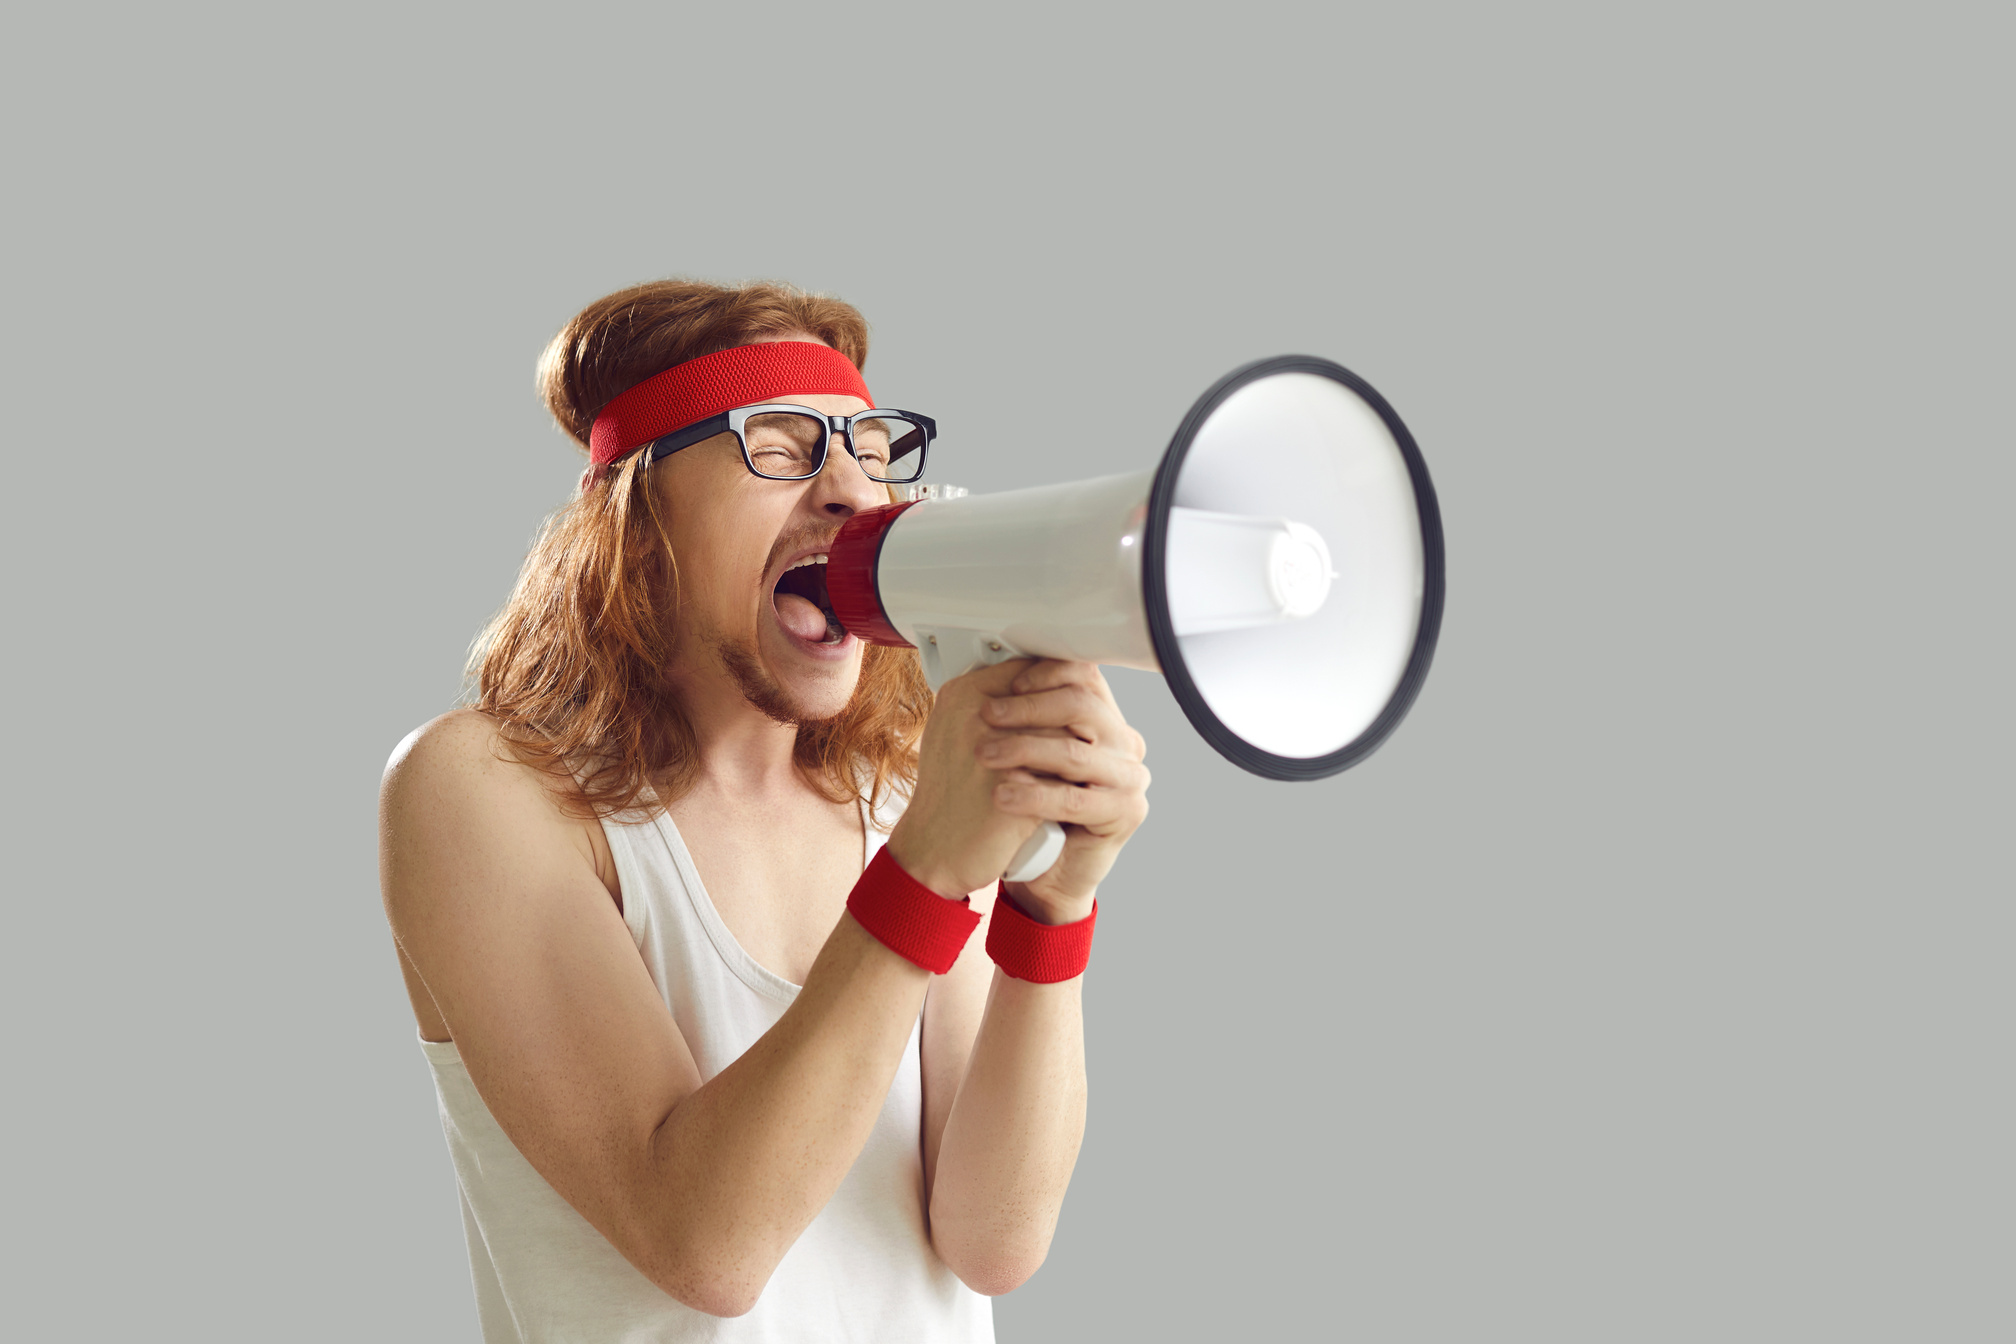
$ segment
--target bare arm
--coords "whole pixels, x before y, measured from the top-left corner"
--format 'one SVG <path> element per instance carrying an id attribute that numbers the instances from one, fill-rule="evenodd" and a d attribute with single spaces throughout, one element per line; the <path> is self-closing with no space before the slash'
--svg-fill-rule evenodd
<path id="1" fill-rule="evenodd" d="M 993 971 L 980 1011 L 980 982 L 964 959 L 951 976 L 933 987 L 924 1025 L 927 1174 L 933 1244 L 966 1284 L 989 1295 L 1008 1292 L 1027 1279 L 1046 1257 L 1083 1135 L 1087 1099 L 1079 979 L 1040 986 Z M 1090 914 L 1094 890 L 1147 812 L 1143 741 L 1124 721 L 1095 666 L 1041 662 L 1006 666 L 973 734 L 963 745 L 973 768 L 994 774 L 987 784 L 991 801 L 1002 814 L 1067 821 L 1067 847 L 1058 864 L 1033 884 L 1011 886 L 1010 896 L 1031 917 L 1052 924 L 1073 922 Z M 921 838 L 897 851 L 898 860 L 931 883 L 932 849 Z"/>
<path id="2" fill-rule="evenodd" d="M 435 1001 L 484 1100 L 510 1139 L 556 1190 L 652 1281 L 684 1303 L 719 1316 L 746 1313 L 786 1251 L 830 1198 L 868 1139 L 923 1001 L 929 976 L 842 917 L 784 1017 L 736 1062 L 706 1084 L 594 869 L 581 825 L 563 816 L 536 776 L 498 757 L 493 725 L 467 711 L 429 725 L 389 769 L 381 804 L 383 891 L 396 938 Z"/>

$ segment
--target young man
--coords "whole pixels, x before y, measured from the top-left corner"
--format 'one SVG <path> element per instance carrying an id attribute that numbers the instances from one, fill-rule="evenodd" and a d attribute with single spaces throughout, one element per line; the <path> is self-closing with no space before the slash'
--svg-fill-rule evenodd
<path id="1" fill-rule="evenodd" d="M 818 562 L 847 518 L 884 503 L 924 450 L 929 420 L 868 415 L 865 324 L 850 306 L 771 285 L 732 288 L 664 281 L 591 304 L 549 346 L 540 373 L 549 408 L 592 457 L 579 497 L 550 522 L 478 654 L 478 700 L 419 729 L 394 753 L 382 794 L 384 896 L 455 1161 L 486 1340 L 991 1340 L 989 1296 L 1016 1288 L 1044 1259 L 1082 1136 L 1085 1095 L 1079 989 L 1098 883 L 1146 813 L 1144 747 L 1091 665 L 1016 661 L 949 681 L 933 703 L 910 650 L 866 646 L 831 617 Z M 1013 853 L 1044 817 L 1067 822 L 1065 855 L 1040 879 L 994 890 Z"/>

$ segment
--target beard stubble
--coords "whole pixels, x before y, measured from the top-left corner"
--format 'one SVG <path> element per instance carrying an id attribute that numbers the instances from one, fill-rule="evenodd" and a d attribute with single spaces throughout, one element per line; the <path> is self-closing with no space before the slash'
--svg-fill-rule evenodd
<path id="1" fill-rule="evenodd" d="M 846 707 L 833 716 L 813 716 L 792 701 L 787 692 L 765 670 L 752 650 L 718 635 L 709 642 L 723 669 L 729 674 L 748 703 L 774 722 L 803 729 L 830 726 L 846 715 Z M 849 708 L 854 697 L 850 693 Z"/>

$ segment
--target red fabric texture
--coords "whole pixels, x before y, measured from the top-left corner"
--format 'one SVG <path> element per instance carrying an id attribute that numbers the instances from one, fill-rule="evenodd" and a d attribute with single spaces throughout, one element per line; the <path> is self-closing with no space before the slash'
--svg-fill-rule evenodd
<path id="1" fill-rule="evenodd" d="M 970 896 L 951 901 L 915 880 L 898 865 L 885 847 L 877 853 L 853 888 L 846 906 L 859 924 L 884 945 L 924 969 L 942 975 L 950 970 L 981 917 L 970 905 Z"/>
<path id="2" fill-rule="evenodd" d="M 592 468 L 603 468 L 627 452 L 674 431 L 730 409 L 796 395 L 825 394 L 857 396 L 871 409 L 875 403 L 858 369 L 844 354 L 825 345 L 800 341 L 778 341 L 735 347 L 674 365 L 616 396 L 593 421 L 590 442 Z"/>
<path id="3" fill-rule="evenodd" d="M 847 520 L 829 547 L 826 574 L 828 596 L 840 625 L 850 633 L 868 643 L 912 648 L 889 621 L 879 595 L 876 569 L 884 534 L 897 517 L 916 501 L 861 510 Z"/>
<path id="4" fill-rule="evenodd" d="M 1075 923 L 1054 926 L 1043 924 L 1024 913 L 1008 895 L 1004 884 L 997 893 L 985 946 L 988 955 L 1006 975 L 1034 983 L 1058 983 L 1081 975 L 1088 964 L 1098 906 L 1095 898 L 1091 913 Z"/>

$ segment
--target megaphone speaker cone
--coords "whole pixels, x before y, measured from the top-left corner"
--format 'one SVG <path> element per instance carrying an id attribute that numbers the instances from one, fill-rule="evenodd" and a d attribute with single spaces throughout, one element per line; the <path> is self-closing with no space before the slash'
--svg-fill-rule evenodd
<path id="1" fill-rule="evenodd" d="M 1239 368 L 1208 391 L 1185 417 L 1154 477 L 1142 543 L 1145 610 L 1156 656 L 1177 700 L 1199 732 L 1230 760 L 1259 775 L 1289 780 L 1324 778 L 1363 760 L 1393 732 L 1416 697 L 1432 660 L 1443 606 L 1444 560 L 1439 509 L 1425 463 L 1404 424 L 1377 391 L 1342 366 L 1311 356 L 1283 356 Z M 1227 597 L 1227 558 L 1243 547 L 1269 559 L 1243 565 L 1245 597 Z M 1279 618 L 1241 621 L 1233 608 L 1258 609 L 1263 587 Z"/>

